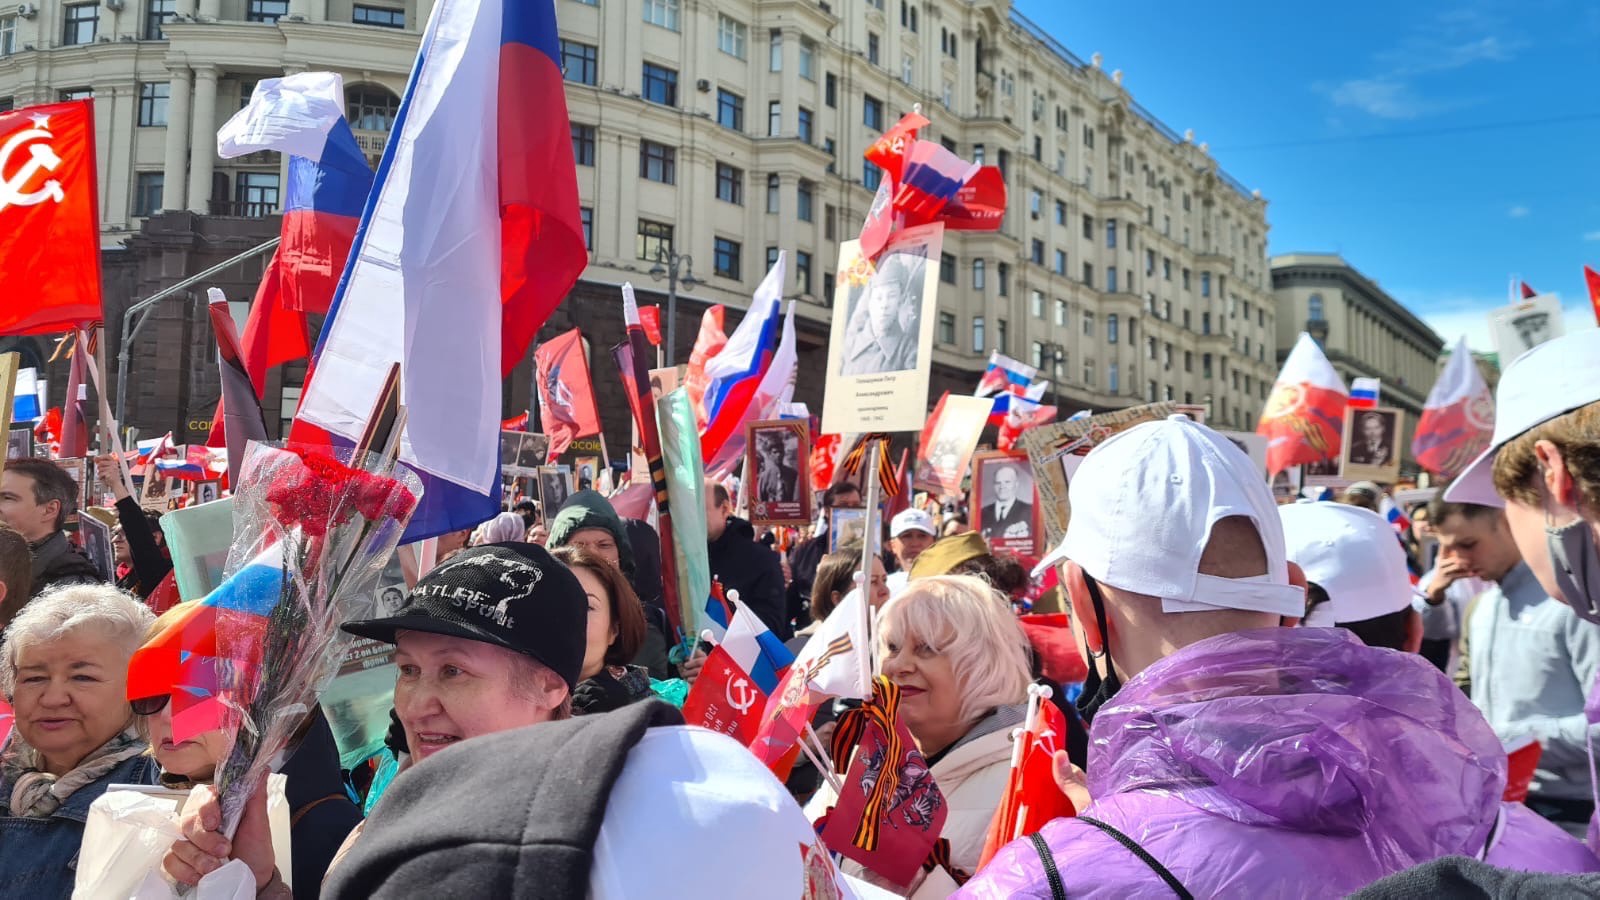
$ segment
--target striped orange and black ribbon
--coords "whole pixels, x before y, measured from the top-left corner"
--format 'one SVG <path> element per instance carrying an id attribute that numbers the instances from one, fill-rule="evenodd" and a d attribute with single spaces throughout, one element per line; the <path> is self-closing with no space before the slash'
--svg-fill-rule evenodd
<path id="1" fill-rule="evenodd" d="M 949 839 L 941 837 L 935 844 L 928 857 L 922 864 L 922 870 L 929 873 L 935 868 L 943 868 L 958 886 L 963 886 L 972 876 L 964 870 L 956 867 L 953 863 Z"/>
<path id="2" fill-rule="evenodd" d="M 875 443 L 879 446 L 878 461 L 878 477 L 885 497 L 890 498 L 898 496 L 902 487 L 895 473 L 894 466 L 890 458 L 890 436 L 886 433 L 869 433 L 862 436 L 846 456 L 842 463 L 842 468 L 847 475 L 853 476 L 863 467 L 868 448 Z"/>
<path id="3" fill-rule="evenodd" d="M 861 820 L 852 838 L 852 845 L 867 851 L 877 850 L 881 822 L 885 815 L 888 802 L 900 785 L 900 762 L 906 749 L 895 725 L 901 689 L 886 677 L 879 675 L 873 681 L 873 696 L 857 709 L 845 711 L 838 719 L 831 747 L 835 768 L 841 775 L 847 770 L 852 750 L 859 745 L 869 725 L 875 725 L 883 732 L 885 743 L 884 761 L 878 777 L 866 796 Z"/>

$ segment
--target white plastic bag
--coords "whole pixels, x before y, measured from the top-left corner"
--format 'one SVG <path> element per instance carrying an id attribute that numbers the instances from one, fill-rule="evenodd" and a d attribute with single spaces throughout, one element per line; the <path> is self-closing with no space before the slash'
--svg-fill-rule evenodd
<path id="1" fill-rule="evenodd" d="M 178 895 L 161 873 L 161 860 L 179 836 L 180 803 L 167 792 L 150 792 L 114 785 L 91 805 L 84 831 L 72 900 L 170 900 Z M 268 813 L 278 871 L 287 885 L 292 869 L 289 837 L 290 817 L 285 792 L 286 779 L 278 773 L 268 777 Z M 241 887 L 235 883 L 242 871 L 247 891 L 239 897 L 254 897 L 254 884 L 247 867 L 234 861 L 205 877 L 193 897 L 203 900 L 230 900 Z"/>

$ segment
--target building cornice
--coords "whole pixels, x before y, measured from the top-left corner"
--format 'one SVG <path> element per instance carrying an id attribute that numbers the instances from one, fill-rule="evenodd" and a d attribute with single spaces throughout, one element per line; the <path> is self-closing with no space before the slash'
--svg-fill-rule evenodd
<path id="1" fill-rule="evenodd" d="M 1294 285 L 1309 286 L 1335 284 L 1347 289 L 1361 300 L 1370 311 L 1399 326 L 1436 357 L 1444 348 L 1444 340 L 1412 312 L 1352 266 L 1337 256 L 1323 257 L 1299 255 L 1287 257 L 1275 257 L 1270 262 L 1273 289 Z"/>

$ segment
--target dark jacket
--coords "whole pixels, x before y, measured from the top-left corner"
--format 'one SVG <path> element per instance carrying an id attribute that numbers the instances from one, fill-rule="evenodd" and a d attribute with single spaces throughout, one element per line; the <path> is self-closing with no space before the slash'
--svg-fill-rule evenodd
<path id="1" fill-rule="evenodd" d="M 74 791 L 53 814 L 44 818 L 12 817 L 9 807 L 13 784 L 0 780 L 0 894 L 10 897 L 27 897 L 42 900 L 66 900 L 73 892 L 78 858 L 89 808 L 113 784 L 154 784 L 160 769 L 152 757 L 140 754 L 124 761 L 105 776 Z"/>
<path id="2" fill-rule="evenodd" d="M 33 587 L 32 596 L 37 597 L 47 589 L 57 585 L 88 584 L 104 583 L 108 580 L 86 556 L 69 542 L 65 532 L 59 530 L 36 544 L 30 545 L 33 567 Z"/>
<path id="3" fill-rule="evenodd" d="M 810 623 L 809 605 L 816 573 L 822 558 L 828 552 L 829 536 L 826 532 L 796 545 L 789 553 L 791 580 L 786 590 L 786 614 L 800 628 Z"/>
<path id="4" fill-rule="evenodd" d="M 781 563 L 776 553 L 755 541 L 754 529 L 749 522 L 737 517 L 729 517 L 722 535 L 707 545 L 712 577 L 721 583 L 725 589 L 738 591 L 740 601 L 750 608 L 780 640 L 787 640 L 792 634 L 785 608 L 784 587 Z"/>
<path id="5" fill-rule="evenodd" d="M 117 586 L 134 594 L 141 599 L 148 599 L 149 595 L 173 568 L 171 561 L 157 543 L 148 516 L 131 496 L 117 501 L 115 507 L 131 557 L 132 567 L 128 574 L 118 580 Z"/>
<path id="6" fill-rule="evenodd" d="M 654 696 L 649 672 L 641 666 L 632 665 L 619 667 L 605 667 L 596 676 L 579 682 L 572 694 L 574 715 L 590 715 L 613 711 L 622 707 Z"/>
<path id="7" fill-rule="evenodd" d="M 283 765 L 282 772 L 286 778 L 286 799 L 290 812 L 294 895 L 297 900 L 315 900 L 332 859 L 347 836 L 362 819 L 361 810 L 349 797 L 344 783 L 339 752 L 330 726 L 318 706 L 307 733 Z"/>

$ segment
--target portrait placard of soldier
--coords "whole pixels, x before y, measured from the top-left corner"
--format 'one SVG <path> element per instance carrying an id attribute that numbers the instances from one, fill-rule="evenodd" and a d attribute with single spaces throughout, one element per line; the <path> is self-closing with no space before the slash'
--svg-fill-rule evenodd
<path id="1" fill-rule="evenodd" d="M 1564 324 L 1559 297 L 1554 294 L 1542 294 L 1493 311 L 1490 315 L 1491 335 L 1502 369 L 1524 353 L 1547 341 L 1564 335 Z"/>
<path id="2" fill-rule="evenodd" d="M 750 475 L 750 521 L 757 525 L 804 525 L 810 522 L 811 493 L 805 483 L 804 465 L 809 456 L 808 423 L 796 420 L 769 420 L 749 423 L 747 430 L 748 471 Z"/>
<path id="3" fill-rule="evenodd" d="M 896 235 L 875 260 L 862 257 L 856 240 L 841 244 L 824 398 L 823 433 L 852 433 L 864 431 L 920 431 L 926 420 L 926 403 L 943 226 L 936 224 L 909 229 Z"/>
<path id="4" fill-rule="evenodd" d="M 992 550 L 1004 550 L 1028 558 L 1038 557 L 1040 528 L 1034 477 L 1026 453 L 997 451 L 977 455 L 973 461 L 973 484 L 971 508 L 976 511 L 978 529 Z"/>
<path id="5" fill-rule="evenodd" d="M 1381 483 L 1393 483 L 1399 478 L 1402 414 L 1398 409 L 1380 407 L 1368 409 L 1351 409 L 1347 411 L 1342 443 L 1342 460 L 1341 477 L 1350 482 L 1366 480 Z"/>

